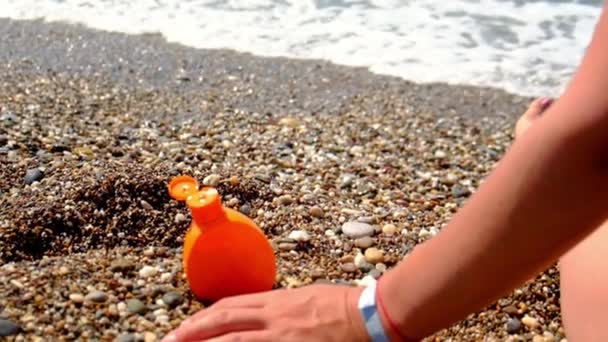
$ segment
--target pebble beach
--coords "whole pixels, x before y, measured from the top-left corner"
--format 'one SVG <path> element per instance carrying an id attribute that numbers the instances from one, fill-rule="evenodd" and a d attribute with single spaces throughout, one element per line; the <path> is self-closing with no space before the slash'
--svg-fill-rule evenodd
<path id="1" fill-rule="evenodd" d="M 276 287 L 294 288 L 320 282 L 359 287 L 394 266 L 417 245 L 436 235 L 483 181 L 512 143 L 514 122 L 531 100 L 495 89 L 441 84 L 419 84 L 317 60 L 266 58 L 225 50 L 198 50 L 167 42 L 157 35 L 128 35 L 91 30 L 75 25 L 0 19 L 0 160 L 0 338 L 9 341 L 157 341 L 204 305 L 193 297 L 185 282 L 181 261 L 182 243 L 191 218 L 185 205 L 168 197 L 167 182 L 180 173 L 194 176 L 200 183 L 217 187 L 225 205 L 249 216 L 263 229 L 273 244 L 278 264 Z M 425 341 L 566 341 L 559 313 L 559 273 L 554 266 L 490 306 Z"/>

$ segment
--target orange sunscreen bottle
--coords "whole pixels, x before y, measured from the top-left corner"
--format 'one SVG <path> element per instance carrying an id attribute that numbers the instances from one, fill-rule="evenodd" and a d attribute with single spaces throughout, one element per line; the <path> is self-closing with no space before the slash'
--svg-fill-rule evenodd
<path id="1" fill-rule="evenodd" d="M 184 239 L 183 265 L 187 280 L 192 291 L 198 299 L 215 302 L 225 297 L 237 295 L 272 290 L 276 274 L 276 262 L 274 252 L 270 243 L 264 233 L 251 219 L 237 211 L 223 206 L 218 192 L 215 188 L 207 187 L 199 189 L 199 185 L 193 177 L 181 175 L 173 178 L 169 184 L 169 193 L 172 198 L 181 201 L 185 201 L 192 214 L 192 223 Z"/>

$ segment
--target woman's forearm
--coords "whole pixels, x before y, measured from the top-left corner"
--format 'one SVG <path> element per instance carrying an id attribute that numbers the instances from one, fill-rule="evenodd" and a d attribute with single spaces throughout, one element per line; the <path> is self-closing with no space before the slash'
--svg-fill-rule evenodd
<path id="1" fill-rule="evenodd" d="M 380 291 L 392 320 L 397 321 L 403 333 L 413 337 L 427 336 L 464 318 L 469 314 L 486 306 L 547 267 L 566 251 L 589 234 L 607 218 L 608 180 L 604 162 L 608 145 L 608 69 L 605 65 L 608 48 L 608 19 L 604 13 L 583 64 L 566 94 L 516 142 L 479 190 L 436 237 L 421 245 L 395 269 L 387 273 L 380 282 Z"/>
<path id="2" fill-rule="evenodd" d="M 396 269 L 388 273 L 381 282 L 381 296 L 391 299 L 387 304 L 390 315 L 401 323 L 403 333 L 414 337 L 425 336 L 461 319 L 488 304 L 551 264 L 564 252 L 600 224 L 606 215 L 605 205 L 606 187 L 602 183 L 600 170 L 592 163 L 564 145 L 553 147 L 554 143 L 546 143 L 530 136 L 512 151 L 470 201 L 437 236 L 420 246 Z M 543 145 L 535 147 L 525 147 L 525 143 Z M 522 178 L 521 173 L 529 174 Z"/>

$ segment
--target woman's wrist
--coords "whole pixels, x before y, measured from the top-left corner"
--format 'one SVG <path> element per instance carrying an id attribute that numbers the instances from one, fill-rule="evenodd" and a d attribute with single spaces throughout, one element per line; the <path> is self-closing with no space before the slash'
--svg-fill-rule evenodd
<path id="1" fill-rule="evenodd" d="M 391 300 L 391 298 L 385 298 L 382 291 L 382 283 L 383 278 L 380 278 L 376 285 L 375 293 L 379 317 L 381 318 L 384 329 L 391 341 L 411 342 L 415 342 L 420 341 L 420 339 L 411 337 L 406 333 L 402 329 L 397 322 L 396 318 L 391 316 L 387 309 L 386 302 Z"/>

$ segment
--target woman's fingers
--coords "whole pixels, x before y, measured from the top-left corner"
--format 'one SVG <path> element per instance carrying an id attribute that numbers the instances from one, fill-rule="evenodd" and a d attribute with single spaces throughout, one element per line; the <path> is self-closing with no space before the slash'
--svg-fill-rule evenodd
<path id="1" fill-rule="evenodd" d="M 262 316 L 262 310 L 254 308 L 243 308 L 213 309 L 211 308 L 199 313 L 197 318 L 193 318 L 184 323 L 162 341 L 165 342 L 199 341 L 226 334 L 254 330 L 262 330 L 265 326 L 264 320 Z"/>
<path id="2" fill-rule="evenodd" d="M 253 331 L 247 331 L 241 332 L 231 333 L 217 337 L 207 340 L 209 342 L 264 342 L 281 341 L 281 337 L 275 336 L 271 336 L 271 332 L 268 330 L 257 330 Z"/>
<path id="3" fill-rule="evenodd" d="M 265 306 L 269 297 L 280 290 L 273 290 L 275 291 L 270 291 L 252 294 L 229 297 L 224 298 L 205 309 L 198 312 L 184 321 L 181 325 L 185 325 L 198 320 L 207 315 L 211 311 L 220 309 L 235 308 L 256 308 L 260 309 Z"/>

